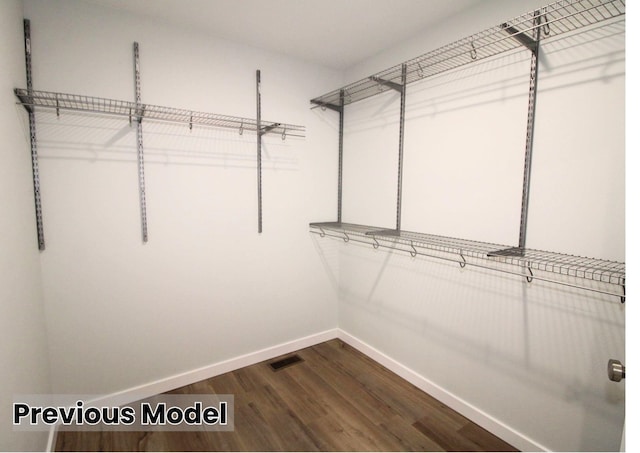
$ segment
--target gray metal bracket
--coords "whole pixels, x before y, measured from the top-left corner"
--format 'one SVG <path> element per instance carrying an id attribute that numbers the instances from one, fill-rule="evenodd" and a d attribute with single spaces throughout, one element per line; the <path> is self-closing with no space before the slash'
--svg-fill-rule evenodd
<path id="1" fill-rule="evenodd" d="M 273 123 L 273 124 L 259 128 L 258 131 L 258 132 L 260 135 L 264 135 L 268 133 L 272 130 L 281 126 L 281 123 Z"/>
<path id="2" fill-rule="evenodd" d="M 42 207 L 40 191 L 39 170 L 39 164 L 37 146 L 35 108 L 25 106 L 28 113 L 31 157 L 34 194 L 34 198 L 36 221 L 38 248 L 41 252 L 45 250 L 45 243 L 43 223 Z M 30 21 L 25 18 L 23 23 L 24 27 L 25 59 L 27 90 L 29 96 L 32 96 L 33 86 L 32 73 L 31 50 L 31 44 Z"/>
<path id="3" fill-rule="evenodd" d="M 339 98 L 340 102 L 340 105 L 336 105 L 328 103 L 324 103 L 313 100 L 311 100 L 312 103 L 324 109 L 328 109 L 337 112 L 339 115 L 338 158 L 338 189 L 337 212 L 337 222 L 342 223 L 342 199 L 343 161 L 344 115 L 344 111 L 345 95 L 344 90 L 340 90 Z"/>
<path id="4" fill-rule="evenodd" d="M 345 113 L 344 115 L 345 94 L 344 90 L 340 90 L 340 104 L 336 111 L 339 113 L 339 134 L 338 179 L 338 193 L 337 216 L 337 221 L 342 223 L 342 210 L 343 188 L 343 154 L 344 132 L 344 123 Z"/>
<path id="5" fill-rule="evenodd" d="M 511 26 L 506 23 L 502 23 L 501 27 L 512 35 L 514 39 L 520 42 L 523 46 L 527 47 L 530 51 L 538 53 L 538 46 L 539 40 L 532 38 L 525 33 L 512 26 Z"/>
<path id="6" fill-rule="evenodd" d="M 406 83 L 399 84 L 388 80 L 383 79 L 377 76 L 370 76 L 369 79 L 381 85 L 386 86 L 398 92 L 402 93 L 405 87 Z M 406 68 L 405 66 L 405 70 L 406 72 Z"/>
<path id="7" fill-rule="evenodd" d="M 406 98 L 407 72 L 407 65 L 403 64 L 401 68 L 401 73 L 402 83 L 400 86 L 400 109 L 399 132 L 398 172 L 397 183 L 397 195 L 396 218 L 396 230 L 401 231 L 402 190 L 403 180 L 403 160 L 404 138 L 405 120 Z"/>
<path id="8" fill-rule="evenodd" d="M 137 152 L 138 174 L 139 191 L 140 205 L 141 221 L 142 239 L 145 244 L 148 240 L 147 216 L 146 211 L 146 192 L 145 181 L 143 137 L 142 122 L 144 110 L 141 101 L 140 67 L 139 58 L 139 46 L 137 42 L 134 42 L 133 50 L 134 52 L 134 69 L 135 91 L 137 139 Z"/>
<path id="9" fill-rule="evenodd" d="M 530 74 L 528 102 L 526 136 L 523 181 L 519 238 L 518 246 L 525 249 L 528 218 L 528 213 L 530 193 L 532 162 L 534 132 L 538 79 L 538 72 L 540 37 L 540 21 L 541 17 L 538 10 L 536 11 L 533 22 L 534 46 L 531 51 Z"/>
<path id="10" fill-rule="evenodd" d="M 336 105 L 328 103 L 324 103 L 313 100 L 310 102 L 324 109 L 329 109 L 335 111 L 339 113 L 343 110 L 343 107 L 341 106 Z"/>
<path id="11" fill-rule="evenodd" d="M 256 112 L 257 158 L 257 179 L 258 201 L 258 233 L 262 233 L 263 225 L 262 212 L 263 214 L 262 201 L 262 136 L 279 127 L 283 124 L 279 123 L 273 123 L 263 127 L 261 123 L 261 71 L 256 69 Z M 283 140 L 285 136 L 285 132 L 283 132 Z"/>
<path id="12" fill-rule="evenodd" d="M 523 249 L 526 244 L 526 235 L 528 219 L 528 212 L 530 193 L 530 187 L 533 145 L 538 78 L 538 69 L 540 42 L 540 35 L 541 15 L 538 9 L 534 14 L 532 31 L 533 37 L 516 28 L 506 23 L 500 24 L 502 28 L 511 34 L 513 38 L 519 42 L 531 52 L 530 77 L 528 101 L 525 154 L 522 196 L 521 207 L 520 226 L 518 248 Z"/>
<path id="13" fill-rule="evenodd" d="M 262 233 L 262 155 L 261 151 L 262 145 L 262 135 L 265 133 L 264 130 L 270 127 L 268 126 L 263 129 L 261 125 L 261 73 L 259 69 L 256 72 L 256 113 L 257 147 L 257 173 L 258 207 L 258 233 Z"/>

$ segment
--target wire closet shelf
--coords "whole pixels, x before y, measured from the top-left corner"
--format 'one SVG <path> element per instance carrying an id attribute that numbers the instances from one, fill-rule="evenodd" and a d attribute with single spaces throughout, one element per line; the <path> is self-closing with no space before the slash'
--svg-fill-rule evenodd
<path id="1" fill-rule="evenodd" d="M 82 95 L 22 89 L 15 89 L 15 94 L 19 100 L 19 104 L 23 105 L 28 111 L 33 111 L 34 107 L 41 107 L 49 109 L 55 109 L 58 114 L 62 110 L 101 114 L 128 117 L 130 122 L 146 120 L 167 122 L 187 125 L 191 128 L 195 125 L 218 128 L 229 128 L 236 129 L 241 133 L 245 131 L 258 132 L 257 120 L 253 119 L 181 109 L 148 104 L 137 104 L 133 102 Z M 294 137 L 305 137 L 305 126 L 263 121 L 259 131 L 281 134 L 283 139 L 289 136 Z"/>
<path id="2" fill-rule="evenodd" d="M 322 237 L 329 236 L 349 242 L 353 241 L 371 245 L 375 248 L 382 247 L 407 251 L 413 257 L 420 255 L 459 263 L 462 268 L 468 265 L 507 273 L 524 277 L 530 282 L 536 279 L 620 297 L 624 300 L 625 276 L 625 264 L 620 262 L 531 249 L 523 249 L 498 244 L 420 233 L 347 223 L 331 222 L 310 223 L 311 232 Z M 622 288 L 620 293 L 574 283 L 572 279 L 592 281 L 609 285 L 616 285 Z M 538 275 L 538 270 L 544 274 Z"/>
<path id="3" fill-rule="evenodd" d="M 402 69 L 406 64 L 406 80 L 407 84 L 421 80 L 459 67 L 471 63 L 507 52 L 521 50 L 534 40 L 533 36 L 536 29 L 540 29 L 540 39 L 547 39 L 591 25 L 625 16 L 625 0 L 562 0 L 557 2 L 449 44 L 417 57 L 318 97 L 311 100 L 314 107 L 321 107 L 347 105 L 374 96 L 392 89 L 390 85 L 402 83 Z M 539 25 L 533 25 L 535 18 L 539 18 Z"/>

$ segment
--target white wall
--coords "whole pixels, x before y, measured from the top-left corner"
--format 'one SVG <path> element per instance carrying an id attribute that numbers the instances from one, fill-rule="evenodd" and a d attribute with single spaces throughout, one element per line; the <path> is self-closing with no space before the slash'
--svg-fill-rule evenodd
<path id="1" fill-rule="evenodd" d="M 522 448 L 544 448 L 563 451 L 618 449 L 624 418 L 624 384 L 609 383 L 605 370 L 609 357 L 624 360 L 625 310 L 617 298 L 536 281 L 530 286 L 514 277 L 429 259 L 351 244 L 340 246 L 340 328 L 406 366 L 504 425 L 507 440 Z M 476 64 L 408 87 L 402 229 L 514 245 L 518 243 L 527 104 L 529 57 L 525 51 Z M 601 28 L 557 42 L 544 42 L 541 62 L 527 244 L 532 248 L 625 261 L 624 226 L 624 26 Z M 399 99 L 397 93 L 388 94 L 347 106 L 345 120 L 344 221 L 388 227 L 395 226 L 395 209 Z M 347 71 L 350 82 L 540 6 L 543 2 L 488 1 L 393 49 L 389 49 Z"/>
<path id="2" fill-rule="evenodd" d="M 42 187 L 47 250 L 41 256 L 44 292 L 49 326 L 53 390 L 57 393 L 112 393 L 336 327 L 338 295 L 334 277 L 328 277 L 307 232 L 307 222 L 333 214 L 334 183 L 324 175 L 334 174 L 337 166 L 333 152 L 335 124 L 310 113 L 308 99 L 341 83 L 340 74 L 278 55 L 220 40 L 206 34 L 80 2 L 67 0 L 54 2 L 26 1 L 24 10 L 32 25 L 35 88 L 133 101 L 133 41 L 139 42 L 143 102 L 255 119 L 255 69 L 262 70 L 262 119 L 305 125 L 308 138 L 282 141 L 280 136 L 265 136 L 263 154 L 263 234 L 257 234 L 256 146 L 254 133 L 188 127 L 168 124 L 144 123 L 149 243 L 141 244 L 135 133 L 126 120 L 75 115 L 64 112 L 58 120 L 54 113 L 38 113 Z"/>
<path id="3" fill-rule="evenodd" d="M 45 393 L 49 392 L 49 371 L 39 258 L 36 237 L 29 145 L 24 135 L 20 118 L 26 116 L 22 108 L 15 105 L 13 87 L 25 84 L 23 32 L 22 22 L 23 12 L 22 2 L 18 0 L 3 0 L 0 4 L 0 107 L 0 136 L 3 142 L 0 151 L 0 396 L 0 451 L 42 450 L 46 447 L 47 433 L 12 432 L 11 407 L 15 395 Z"/>
<path id="4" fill-rule="evenodd" d="M 557 450 L 617 450 L 624 418 L 624 384 L 609 383 L 604 370 L 609 357 L 624 359 L 624 308 L 615 299 L 538 282 L 526 286 L 516 278 L 334 241 L 308 239 L 307 222 L 335 219 L 337 153 L 336 114 L 309 109 L 308 99 L 342 85 L 341 74 L 273 54 L 216 39 L 202 33 L 69 0 L 50 2 L 26 0 L 25 14 L 32 22 L 35 88 L 133 100 L 132 41 L 140 42 L 143 102 L 250 117 L 255 115 L 254 69 L 262 69 L 263 118 L 308 126 L 306 140 L 264 139 L 264 234 L 257 235 L 254 134 L 145 123 L 145 143 L 149 244 L 141 244 L 134 132 L 124 120 L 65 114 L 38 114 L 42 190 L 47 250 L 40 255 L 50 352 L 52 390 L 56 393 L 112 393 L 338 326 L 504 424 L 514 435 L 506 440 Z M 511 244 L 516 242 L 525 117 L 527 56 L 522 53 L 484 63 L 411 87 L 407 107 L 404 228 Z M 624 198 L 621 135 L 624 64 L 619 61 L 619 35 L 598 41 L 594 60 L 591 47 L 551 45 L 542 68 L 532 188 L 530 246 L 624 261 L 623 205 L 612 201 Z M 391 94 L 348 107 L 345 146 L 345 221 L 394 226 L 397 97 Z M 8 345 L 25 345 L 33 362 L 27 364 L 12 357 L 26 392 L 46 390 L 40 296 L 24 113 L 12 106 L 7 124 L 21 150 L 20 171 L 1 181 L 20 181 L 4 191 L 11 212 L 1 218 L 23 219 L 20 230 L 7 235 L 10 261 L 2 266 L 19 273 L 21 305 L 9 313 L 27 321 L 11 323 Z M 488 1 L 397 48 L 390 49 L 348 71 L 351 81 L 536 7 L 539 2 Z M 12 27 L 2 27 L 6 55 L 16 62 L 22 57 L 19 4 L 3 2 Z M 23 83 L 21 68 L 3 91 L 7 106 L 14 102 L 9 90 Z M 10 448 L 41 448 L 42 438 L 28 439 L 38 444 L 12 444 Z M 15 340 L 17 332 L 31 331 L 23 343 Z M 594 104 L 600 117 L 584 113 Z M 584 177 L 597 168 L 597 177 Z"/>

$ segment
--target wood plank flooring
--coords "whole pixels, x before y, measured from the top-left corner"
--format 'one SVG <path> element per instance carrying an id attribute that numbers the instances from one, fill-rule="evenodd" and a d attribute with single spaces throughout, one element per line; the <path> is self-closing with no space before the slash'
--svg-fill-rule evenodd
<path id="1" fill-rule="evenodd" d="M 269 365 L 274 359 L 177 389 L 168 393 L 185 394 L 234 394 L 235 430 L 231 432 L 59 432 L 56 446 L 56 451 L 518 451 L 513 447 L 436 400 L 338 339 L 297 351 L 302 361 L 275 371 Z"/>

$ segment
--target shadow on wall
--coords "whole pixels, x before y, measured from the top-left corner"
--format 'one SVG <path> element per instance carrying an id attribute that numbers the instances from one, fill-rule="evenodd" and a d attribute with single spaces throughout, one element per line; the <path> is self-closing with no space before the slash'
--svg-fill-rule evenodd
<path id="1" fill-rule="evenodd" d="M 499 104 L 528 95 L 530 51 L 522 50 L 457 68 L 410 85 L 408 94 L 407 121 L 435 116 L 492 104 Z M 624 77 L 625 73 L 618 70 L 619 64 L 625 61 L 624 41 L 625 37 L 625 21 L 603 25 L 574 33 L 570 36 L 542 41 L 539 60 L 541 77 L 545 80 L 538 86 L 538 93 L 542 94 L 580 85 L 588 85 L 596 82 L 607 83 L 616 78 Z M 393 91 L 383 94 L 384 102 L 371 101 L 380 103 L 379 107 L 371 112 L 370 116 L 350 123 L 350 131 L 360 132 L 397 124 L 399 94 Z M 599 73 L 594 75 L 592 69 L 600 69 Z M 562 55 L 562 59 L 553 59 L 558 54 Z"/>
<path id="2" fill-rule="evenodd" d="M 61 111 L 59 117 L 52 110 L 36 109 L 38 150 L 40 159 L 76 160 L 94 162 L 104 161 L 130 163 L 137 163 L 136 124 L 130 125 L 126 119 L 90 114 Z M 155 122 L 143 122 L 143 140 L 145 164 L 183 165 L 187 166 L 256 169 L 256 134 L 245 131 L 241 134 L 235 130 L 206 128 L 195 126 L 190 131 L 188 126 Z M 270 136 L 266 134 L 262 142 L 262 169 L 284 171 L 299 171 L 299 160 L 293 153 L 298 152 L 304 139 L 292 136 L 282 140 L 280 135 Z M 27 116 L 21 114 L 25 138 L 29 137 Z"/>
<path id="3" fill-rule="evenodd" d="M 541 415 L 555 409 L 536 407 L 535 398 L 527 415 L 543 425 L 556 423 L 553 417 L 575 415 L 569 424 L 582 423 L 582 450 L 606 450 L 611 448 L 593 427 L 612 430 L 622 429 L 624 417 L 624 386 L 608 382 L 606 374 L 606 358 L 611 354 L 624 349 L 624 309 L 616 298 L 536 281 L 529 285 L 517 278 L 475 268 L 461 268 L 457 265 L 418 256 L 414 258 L 396 251 L 374 250 L 364 244 L 340 244 L 341 306 L 340 327 L 386 352 L 415 371 L 509 425 L 513 422 L 507 413 L 501 414 L 482 402 L 496 398 L 502 401 L 499 406 L 519 405 L 527 394 L 558 402 L 557 414 L 548 414 L 548 421 Z M 478 381 L 496 376 L 493 388 L 485 383 L 478 387 Z M 527 434 L 527 425 L 513 427 Z M 533 429 L 530 437 L 540 439 Z M 465 395 L 461 389 L 472 389 Z M 516 412 L 523 408 L 506 409 Z M 476 400 L 474 392 L 481 392 Z M 619 432 L 612 437 L 619 439 Z"/>

